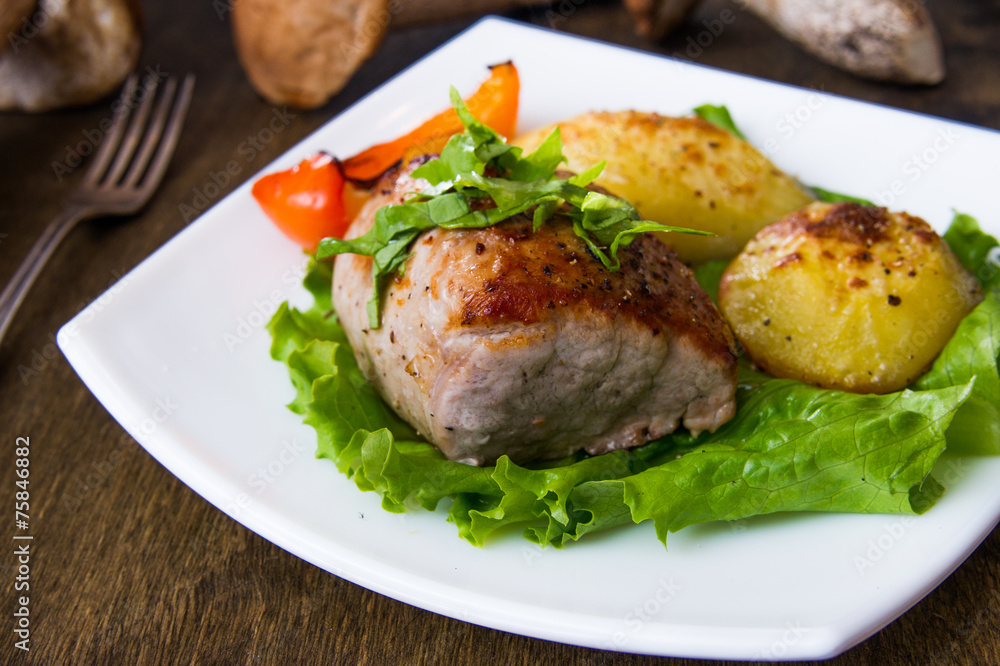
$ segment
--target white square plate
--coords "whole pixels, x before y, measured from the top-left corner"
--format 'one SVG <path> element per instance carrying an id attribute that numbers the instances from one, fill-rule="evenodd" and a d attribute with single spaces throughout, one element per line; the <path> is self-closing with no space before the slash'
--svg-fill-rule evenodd
<path id="1" fill-rule="evenodd" d="M 360 585 L 431 611 L 502 630 L 573 644 L 633 652 L 704 658 L 824 658 L 845 650 L 889 623 L 941 582 L 987 535 L 1000 518 L 1000 459 L 952 460 L 937 471 L 948 491 L 936 507 L 920 518 L 874 515 L 790 515 L 691 527 L 671 537 L 667 553 L 646 524 L 597 536 L 561 550 L 542 550 L 512 534 L 478 550 L 460 539 L 442 511 L 394 515 L 381 510 L 376 494 L 362 493 L 328 461 L 314 459 L 315 433 L 283 406 L 294 396 L 284 365 L 270 360 L 266 320 L 283 299 L 305 307 L 310 299 L 300 285 L 306 257 L 268 222 L 250 195 L 251 179 L 191 225 L 60 330 L 57 341 L 77 373 L 116 419 L 159 461 L 198 493 L 244 525 L 297 556 Z M 868 198 L 922 216 L 940 230 L 950 221 L 952 207 L 978 216 L 988 231 L 999 233 L 994 176 L 999 133 L 696 66 L 496 19 L 486 19 L 424 58 L 311 135 L 265 170 L 285 169 L 320 148 L 344 156 L 401 134 L 446 106 L 449 84 L 468 95 L 487 74 L 486 65 L 512 59 L 521 73 L 521 132 L 592 109 L 641 109 L 682 116 L 701 103 L 726 103 L 744 132 L 782 168 L 805 181 Z"/>

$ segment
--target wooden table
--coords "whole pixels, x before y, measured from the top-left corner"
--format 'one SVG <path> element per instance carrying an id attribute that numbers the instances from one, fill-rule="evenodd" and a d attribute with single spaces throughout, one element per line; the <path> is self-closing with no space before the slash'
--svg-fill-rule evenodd
<path id="1" fill-rule="evenodd" d="M 147 40 L 141 64 L 169 73 L 196 72 L 198 81 L 191 113 L 171 170 L 152 204 L 134 222 L 85 225 L 66 240 L 23 308 L 0 349 L 0 428 L 5 472 L 0 497 L 9 509 L 14 500 L 13 453 L 16 437 L 30 437 L 33 550 L 30 565 L 31 653 L 14 650 L 12 634 L 16 563 L 11 553 L 0 557 L 4 595 L 0 656 L 2 663 L 160 664 L 165 663 L 654 663 L 653 658 L 567 646 L 504 633 L 435 615 L 365 590 L 301 561 L 242 527 L 188 489 L 138 446 L 82 385 L 52 342 L 58 327 L 187 224 L 181 204 L 197 207 L 214 172 L 221 172 L 247 138 L 266 125 L 273 108 L 252 92 L 237 63 L 222 2 L 147 0 Z M 738 17 L 697 59 L 705 64 L 1000 129 L 1000 3 L 971 0 L 929 3 L 947 48 L 949 71 L 945 84 L 931 88 L 900 88 L 861 81 L 823 65 L 777 37 L 758 20 L 722 1 L 706 3 L 681 31 L 659 46 L 634 38 L 629 20 L 617 2 L 576 2 L 513 13 L 511 17 L 661 53 L 681 53 L 708 21 L 728 6 Z M 1000 663 L 1000 535 L 994 533 L 949 579 L 896 622 L 833 662 L 839 664 Z M 83 170 L 58 177 L 58 168 L 110 112 L 109 101 L 88 108 L 36 116 L 0 115 L 0 282 L 6 282 Z M 240 174 L 221 186 L 217 199 L 390 76 L 467 26 L 472 20 L 396 31 L 337 98 L 316 112 L 297 112 L 286 127 L 260 146 Z M 12 515 L 2 529 L 8 540 L 15 530 Z"/>

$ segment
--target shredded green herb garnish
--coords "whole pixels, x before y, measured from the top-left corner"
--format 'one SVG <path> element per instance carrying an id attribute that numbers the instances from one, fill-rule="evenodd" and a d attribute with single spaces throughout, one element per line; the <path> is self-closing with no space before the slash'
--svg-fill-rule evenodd
<path id="1" fill-rule="evenodd" d="M 381 322 L 381 296 L 385 278 L 403 272 L 412 242 L 423 232 L 430 229 L 484 228 L 495 225 L 515 215 L 533 210 L 533 227 L 536 231 L 558 211 L 572 220 L 574 231 L 609 271 L 620 269 L 617 251 L 643 232 L 668 231 L 705 235 L 710 233 L 643 220 L 633 205 L 616 197 L 587 189 L 587 185 L 599 176 L 604 166 L 603 162 L 577 175 L 567 178 L 555 177 L 556 167 L 565 160 L 558 128 L 531 154 L 522 157 L 522 149 L 508 144 L 493 130 L 473 117 L 456 90 L 451 88 L 451 101 L 465 127 L 465 132 L 451 137 L 438 158 L 430 160 L 413 171 L 413 177 L 425 179 L 432 185 L 401 204 L 386 206 L 377 211 L 374 224 L 366 234 L 351 240 L 327 238 L 320 243 L 316 257 L 321 259 L 345 253 L 352 253 L 372 257 L 373 293 L 367 306 L 370 328 L 377 329 Z M 488 197 L 496 205 L 490 209 L 472 205 L 472 201 Z"/>

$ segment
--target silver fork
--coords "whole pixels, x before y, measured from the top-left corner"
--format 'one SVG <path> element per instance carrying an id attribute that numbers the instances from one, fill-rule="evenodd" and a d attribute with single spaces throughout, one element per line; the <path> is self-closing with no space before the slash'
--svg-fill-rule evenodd
<path id="1" fill-rule="evenodd" d="M 180 85 L 174 77 L 167 78 L 160 91 L 158 80 L 151 79 L 145 85 L 145 96 L 132 112 L 139 83 L 138 75 L 131 74 L 116 106 L 121 109 L 95 155 L 82 183 L 68 198 L 60 212 L 41 235 L 0 296 L 0 341 L 2 341 L 14 315 L 46 263 L 60 242 L 80 221 L 99 217 L 130 215 L 139 211 L 149 200 L 162 179 L 175 148 L 190 102 L 194 81 L 193 75 L 188 74 Z"/>

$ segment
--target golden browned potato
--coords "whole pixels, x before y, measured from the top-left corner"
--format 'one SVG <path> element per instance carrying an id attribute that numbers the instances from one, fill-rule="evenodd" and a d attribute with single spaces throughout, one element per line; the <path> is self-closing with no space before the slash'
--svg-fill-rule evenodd
<path id="1" fill-rule="evenodd" d="M 960 263 L 944 241 L 921 218 L 851 203 L 827 204 L 815 203 L 762 230 L 727 268 L 720 284 L 719 305 L 747 354 L 759 366 L 774 376 L 794 378 L 825 387 L 864 393 L 884 393 L 904 388 L 924 373 L 963 319 L 983 297 L 977 281 Z"/>
<path id="2" fill-rule="evenodd" d="M 635 111 L 589 112 L 559 124 L 569 169 L 578 173 L 605 159 L 608 165 L 596 183 L 634 204 L 645 218 L 662 223 L 711 231 L 718 236 L 708 237 L 666 233 L 661 237 L 684 261 L 695 263 L 712 259 L 728 259 L 736 255 L 758 230 L 812 201 L 812 197 L 792 178 L 783 173 L 751 145 L 728 132 L 696 117 L 677 118 Z M 553 128 L 547 127 L 518 138 L 515 143 L 530 151 L 539 145 Z"/>

